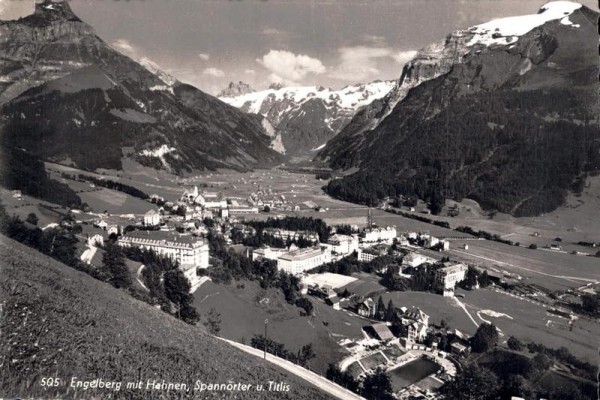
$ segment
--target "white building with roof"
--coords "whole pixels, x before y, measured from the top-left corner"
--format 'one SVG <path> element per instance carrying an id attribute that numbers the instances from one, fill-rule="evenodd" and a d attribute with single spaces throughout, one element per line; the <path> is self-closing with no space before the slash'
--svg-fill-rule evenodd
<path id="1" fill-rule="evenodd" d="M 454 264 L 446 266 L 437 270 L 434 272 L 435 284 L 436 288 L 441 291 L 444 296 L 454 296 L 454 289 L 457 283 L 461 282 L 465 279 L 468 268 L 465 264 L 459 263 Z"/>
<path id="2" fill-rule="evenodd" d="M 374 228 L 366 229 L 361 235 L 363 243 L 371 243 L 382 242 L 392 244 L 397 235 L 397 231 L 395 227 L 386 227 L 384 228 Z"/>
<path id="3" fill-rule="evenodd" d="M 327 244 L 331 248 L 332 253 L 342 255 L 348 255 L 359 249 L 359 242 L 358 237 L 353 235 L 349 235 L 335 234 L 328 239 Z"/>
<path id="4" fill-rule="evenodd" d="M 147 250 L 151 250 L 159 254 L 170 258 L 178 263 L 180 268 L 191 283 L 192 287 L 199 284 L 199 277 L 197 274 L 197 268 L 208 268 L 209 264 L 209 246 L 203 239 L 187 235 L 174 234 L 170 232 L 156 231 L 135 231 L 119 238 L 118 245 L 125 247 L 139 247 Z"/>
<path id="5" fill-rule="evenodd" d="M 291 274 L 299 274 L 305 271 L 310 270 L 324 264 L 331 262 L 331 254 L 329 250 L 325 249 L 325 250 L 320 247 L 314 247 L 312 248 L 308 248 L 289 251 L 277 258 L 277 265 L 278 269 Z"/>
<path id="6" fill-rule="evenodd" d="M 152 209 L 151 208 L 144 216 L 144 225 L 149 226 L 156 226 L 160 224 L 160 215 L 156 210 Z"/>
<path id="7" fill-rule="evenodd" d="M 404 265 L 409 266 L 414 268 L 426 263 L 435 263 L 435 259 L 423 255 L 415 252 L 411 252 L 404 256 L 403 260 L 402 261 L 402 265 Z"/>

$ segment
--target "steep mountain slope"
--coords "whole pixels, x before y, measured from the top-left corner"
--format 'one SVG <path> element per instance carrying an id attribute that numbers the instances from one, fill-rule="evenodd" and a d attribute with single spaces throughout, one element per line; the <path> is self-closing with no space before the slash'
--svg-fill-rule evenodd
<path id="1" fill-rule="evenodd" d="M 136 159 L 144 164 L 176 171 L 224 167 L 242 170 L 279 163 L 281 156 L 270 148 L 272 139 L 263 127 L 261 118 L 248 115 L 189 85 L 184 84 L 160 70 L 149 60 L 143 59 L 138 63 L 115 51 L 94 34 L 93 29 L 74 15 L 66 1 L 57 3 L 48 0 L 37 5 L 34 14 L 20 20 L 0 22 L 0 101 L 2 105 L 2 143 L 4 151 L 21 148 L 40 158 L 74 164 L 82 168 L 120 168 L 123 155 Z"/>
<path id="2" fill-rule="evenodd" d="M 207 334 L 203 328 L 188 325 L 146 304 L 134 299 L 126 293 L 57 262 L 5 237 L 0 235 L 0 359 L 0 397 L 6 398 L 171 399 L 191 398 L 298 399 L 325 399 L 329 397 L 310 385 Z M 197 379 L 205 383 L 226 383 L 266 384 L 270 381 L 289 384 L 289 392 L 276 391 L 248 392 L 155 390 L 146 389 L 146 381 L 154 379 L 171 383 L 186 383 L 192 390 Z M 98 379 L 124 382 L 120 390 L 69 388 L 71 377 L 86 380 Z M 41 378 L 60 378 L 58 387 L 43 387 Z M 125 382 L 143 382 L 142 389 L 125 388 Z"/>
<path id="3" fill-rule="evenodd" d="M 568 189 L 585 174 L 600 170 L 600 139 L 596 44 L 591 38 L 596 34 L 598 13 L 574 3 L 561 1 L 546 4 L 537 15 L 497 20 L 449 35 L 442 44 L 427 47 L 405 66 L 397 89 L 384 99 L 362 110 L 353 120 L 318 156 L 336 168 L 360 167 L 360 172 L 329 184 L 328 191 L 333 195 L 357 202 L 375 204 L 378 198 L 399 194 L 415 194 L 433 203 L 434 211 L 438 211 L 444 198 L 459 199 L 469 197 L 480 201 L 484 207 L 518 215 L 533 215 L 552 210 L 561 204 Z"/>
<path id="4" fill-rule="evenodd" d="M 220 95 L 220 100 L 239 108 L 245 112 L 259 114 L 265 117 L 281 136 L 281 140 L 287 156 L 299 158 L 312 157 L 326 142 L 337 134 L 351 119 L 358 109 L 386 96 L 395 86 L 395 81 L 377 81 L 368 84 L 348 86 L 340 90 L 334 90 L 321 87 L 282 87 L 274 86 L 266 90 L 258 92 L 250 91 L 243 85 L 230 84 Z M 247 92 L 232 96 L 228 93 Z"/>

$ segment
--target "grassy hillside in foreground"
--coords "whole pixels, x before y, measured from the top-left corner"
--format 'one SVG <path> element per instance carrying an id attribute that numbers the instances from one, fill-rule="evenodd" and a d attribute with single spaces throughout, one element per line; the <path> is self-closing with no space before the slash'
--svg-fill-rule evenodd
<path id="1" fill-rule="evenodd" d="M 201 328 L 188 325 L 122 292 L 0 235 L 0 398 L 13 397 L 79 399 L 178 399 L 185 398 L 210 399 L 325 399 L 329 397 L 308 384 L 228 345 L 210 336 Z M 285 382 L 290 386 L 289 392 L 256 392 L 192 391 L 196 380 L 208 383 L 226 383 L 264 384 L 268 386 L 268 381 Z M 141 381 L 145 384 L 148 379 L 187 384 L 191 392 L 125 389 L 126 382 Z M 123 382 L 120 391 L 104 389 L 72 389 L 67 386 L 73 376 L 81 380 L 101 379 Z M 45 377 L 53 377 L 61 379 L 60 387 L 51 389 L 42 388 L 40 381 Z"/>

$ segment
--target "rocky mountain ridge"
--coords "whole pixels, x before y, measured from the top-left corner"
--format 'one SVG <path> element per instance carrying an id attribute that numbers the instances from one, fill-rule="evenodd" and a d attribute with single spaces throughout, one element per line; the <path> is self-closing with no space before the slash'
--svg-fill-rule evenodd
<path id="1" fill-rule="evenodd" d="M 360 171 L 346 178 L 330 183 L 330 194 L 349 200 L 371 204 L 388 195 L 411 194 L 438 203 L 445 198 L 469 197 L 479 201 L 486 207 L 518 215 L 530 215 L 551 210 L 559 205 L 574 181 L 598 168 L 598 155 L 594 151 L 599 135 L 598 129 L 597 64 L 594 55 L 595 43 L 588 38 L 597 28 L 597 13 L 576 3 L 560 1 L 544 5 L 538 14 L 497 20 L 450 34 L 441 42 L 424 48 L 404 68 L 396 89 L 384 98 L 360 110 L 350 123 L 319 153 L 318 158 L 339 169 L 358 167 Z M 547 153 L 537 153 L 538 146 L 543 146 Z"/>
<path id="2" fill-rule="evenodd" d="M 272 86 L 266 90 L 255 92 L 249 92 L 234 96 L 226 95 L 219 95 L 221 100 L 240 109 L 245 112 L 262 115 L 268 120 L 281 136 L 281 140 L 286 156 L 299 159 L 310 158 L 344 127 L 360 108 L 386 96 L 395 86 L 395 81 L 376 81 L 371 83 L 348 86 L 340 90 L 335 90 L 322 87 L 284 87 L 280 85 Z M 241 90 L 231 84 L 222 93 L 235 92 Z"/>
<path id="3" fill-rule="evenodd" d="M 246 114 L 189 85 L 180 82 L 162 71 L 151 60 L 143 59 L 137 62 L 117 52 L 97 36 L 92 27 L 80 20 L 72 11 L 67 2 L 47 1 L 36 4 L 34 14 L 15 21 L 0 21 L 0 102 L 2 106 L 2 145 L 4 151 L 24 150 L 42 159 L 72 164 L 85 169 L 108 168 L 120 169 L 122 157 L 130 157 L 145 165 L 177 172 L 200 169 L 229 168 L 243 170 L 276 164 L 282 160 L 281 155 L 271 148 L 273 139 L 263 128 L 263 118 Z"/>

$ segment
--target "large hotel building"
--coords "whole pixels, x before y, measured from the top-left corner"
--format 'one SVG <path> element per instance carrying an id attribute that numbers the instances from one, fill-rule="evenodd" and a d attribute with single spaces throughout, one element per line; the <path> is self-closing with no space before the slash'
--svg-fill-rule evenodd
<path id="1" fill-rule="evenodd" d="M 138 247 L 148 250 L 152 250 L 158 254 L 166 256 L 179 263 L 180 268 L 193 286 L 199 282 L 199 277 L 197 274 L 197 268 L 208 268 L 209 264 L 209 246 L 203 239 L 187 235 L 182 235 L 159 231 L 135 231 L 119 238 L 118 245 L 125 247 Z"/>

